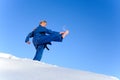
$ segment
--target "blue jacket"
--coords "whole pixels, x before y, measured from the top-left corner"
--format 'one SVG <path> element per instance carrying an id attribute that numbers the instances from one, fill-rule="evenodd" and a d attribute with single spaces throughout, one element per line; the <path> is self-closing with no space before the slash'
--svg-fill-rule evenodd
<path id="1" fill-rule="evenodd" d="M 52 34 L 55 33 L 59 34 L 59 32 L 57 32 L 50 30 L 45 27 L 43 27 L 39 25 L 37 28 L 28 34 L 25 40 L 25 42 L 28 42 L 30 38 L 34 37 L 33 38 L 33 43 L 35 47 L 39 44 L 42 44 L 43 41 L 42 40 L 44 37 L 45 36 L 48 34 Z"/>

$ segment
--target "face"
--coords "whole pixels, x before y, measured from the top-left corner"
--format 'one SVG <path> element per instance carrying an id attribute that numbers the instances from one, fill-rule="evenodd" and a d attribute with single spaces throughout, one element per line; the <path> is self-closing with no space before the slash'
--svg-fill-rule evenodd
<path id="1" fill-rule="evenodd" d="M 42 27 L 46 27 L 47 23 L 43 22 L 40 24 Z"/>

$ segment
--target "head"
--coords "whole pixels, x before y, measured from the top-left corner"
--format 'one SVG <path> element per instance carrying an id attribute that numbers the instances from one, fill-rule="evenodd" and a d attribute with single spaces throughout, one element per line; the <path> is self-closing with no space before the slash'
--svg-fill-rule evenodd
<path id="1" fill-rule="evenodd" d="M 48 22 L 44 20 L 40 22 L 40 24 L 42 27 L 46 27 L 47 23 Z"/>

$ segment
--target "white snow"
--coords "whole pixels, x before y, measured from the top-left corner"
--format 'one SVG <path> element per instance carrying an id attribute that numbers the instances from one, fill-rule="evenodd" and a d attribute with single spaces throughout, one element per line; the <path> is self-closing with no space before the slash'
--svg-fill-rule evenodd
<path id="1" fill-rule="evenodd" d="M 0 80 L 120 80 L 115 77 L 103 75 L 102 74 L 98 74 L 90 72 L 76 70 L 64 68 L 53 65 L 48 64 L 41 62 L 35 61 L 28 59 L 24 59 L 18 58 L 9 54 L 1 53 L 0 54 Z"/>

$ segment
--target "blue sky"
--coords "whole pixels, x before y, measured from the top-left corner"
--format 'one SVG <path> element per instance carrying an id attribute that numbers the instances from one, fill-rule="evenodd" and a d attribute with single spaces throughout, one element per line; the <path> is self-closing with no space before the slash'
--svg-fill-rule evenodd
<path id="1" fill-rule="evenodd" d="M 120 35 L 120 1 L 118 0 L 64 0 L 8 0 L 0 0 L 0 52 L 6 52 L 19 57 L 32 59 L 34 57 L 35 51 L 33 44 L 29 45 L 25 44 L 24 42 L 26 35 L 36 27 L 37 27 L 40 20 L 46 20 L 48 23 L 47 28 L 51 29 L 55 31 L 63 31 L 64 28 L 70 30 L 70 34 L 66 37 L 62 43 L 60 43 L 54 42 L 52 46 L 49 46 L 50 50 L 50 51 L 45 50 L 44 53 L 42 60 L 44 62 L 70 68 L 82 70 L 90 71 L 103 74 L 116 76 L 119 77 L 120 73 L 120 40 L 119 33 Z"/>

